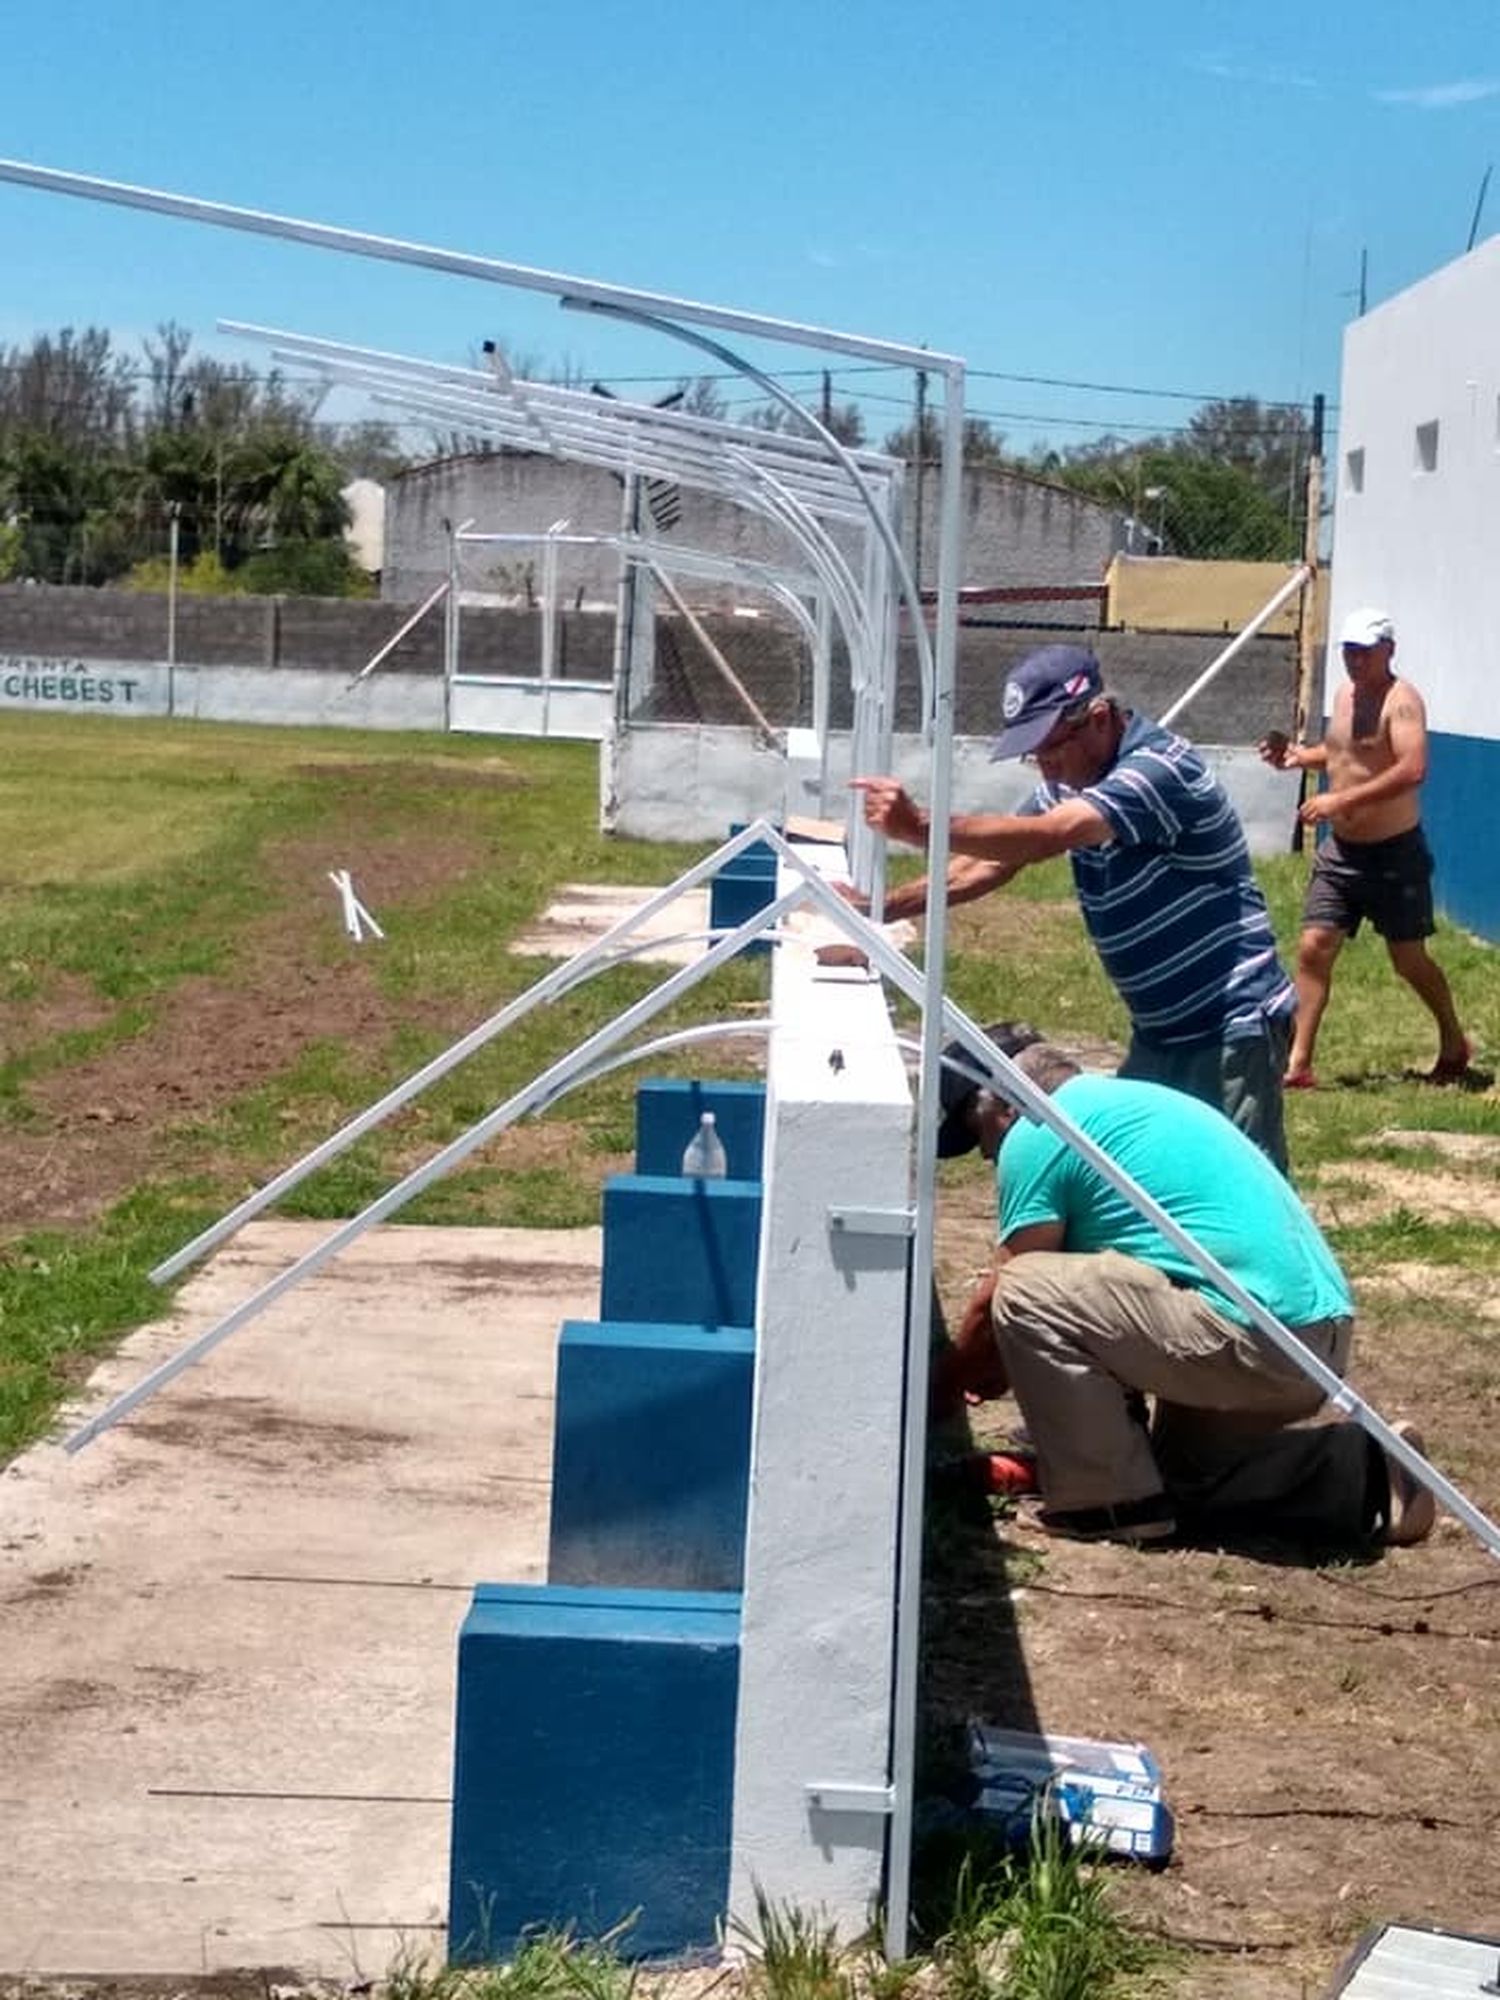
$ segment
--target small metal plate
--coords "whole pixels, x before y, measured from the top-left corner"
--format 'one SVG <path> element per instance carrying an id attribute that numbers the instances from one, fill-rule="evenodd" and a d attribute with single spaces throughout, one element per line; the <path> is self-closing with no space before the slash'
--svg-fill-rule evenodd
<path id="1" fill-rule="evenodd" d="M 1327 1990 L 1326 2000 L 1416 2000 L 1482 2000 L 1482 1995 L 1500 1993 L 1500 1940 L 1393 1923 L 1369 1935 Z"/>

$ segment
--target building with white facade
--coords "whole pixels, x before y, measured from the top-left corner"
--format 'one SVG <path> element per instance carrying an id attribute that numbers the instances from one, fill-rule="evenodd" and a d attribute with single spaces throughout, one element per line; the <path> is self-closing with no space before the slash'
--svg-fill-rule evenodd
<path id="1" fill-rule="evenodd" d="M 1500 660 L 1500 235 L 1351 323 L 1344 339 L 1338 471 L 1325 709 L 1342 668 L 1335 637 L 1348 610 L 1371 603 L 1389 610 L 1397 629 L 1397 668 L 1417 685 L 1427 702 L 1431 744 L 1422 813 L 1436 857 L 1436 894 L 1444 913 L 1490 939 L 1500 935 Z"/>

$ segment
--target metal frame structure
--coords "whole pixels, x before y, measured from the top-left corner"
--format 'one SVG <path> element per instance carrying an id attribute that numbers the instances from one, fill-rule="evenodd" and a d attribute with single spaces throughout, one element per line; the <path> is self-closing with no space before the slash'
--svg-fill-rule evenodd
<path id="1" fill-rule="evenodd" d="M 380 404 L 478 432 L 498 446 L 606 468 L 623 480 L 626 497 L 618 543 L 624 563 L 645 570 L 671 593 L 666 572 L 733 574 L 798 607 L 800 625 L 810 623 L 802 599 L 813 602 L 814 730 L 826 744 L 830 663 L 825 611 L 837 617 L 847 645 L 855 713 L 854 754 L 860 768 L 883 768 L 889 751 L 894 703 L 896 621 L 891 603 L 893 575 L 911 602 L 912 588 L 899 544 L 904 469 L 888 455 L 844 450 L 832 465 L 821 441 L 525 380 L 514 375 L 497 355 L 488 371 L 461 367 L 223 318 L 219 330 L 269 345 L 274 359 L 307 367 L 325 380 L 359 388 Z M 633 493 L 644 480 L 662 480 L 702 490 L 758 516 L 797 548 L 807 573 L 687 550 L 638 533 Z M 459 678 L 459 580 L 449 568 L 449 678 Z M 621 648 L 632 648 L 636 636 L 628 574 L 621 581 Z M 932 658 L 917 620 L 925 713 L 931 709 Z M 470 522 L 453 532 L 459 545 L 477 544 L 485 535 Z M 864 880 L 874 857 L 856 840 L 855 867 Z M 770 394 L 783 394 L 770 379 L 752 371 Z M 624 662 L 628 681 L 636 678 L 634 658 Z"/>
<path id="2" fill-rule="evenodd" d="M 798 415 L 799 422 L 864 495 L 877 535 L 882 527 L 860 470 L 842 445 L 768 377 L 699 328 L 901 367 L 942 384 L 937 617 L 924 677 L 924 720 L 932 747 L 928 871 L 943 880 L 948 864 L 958 593 L 962 539 L 962 483 L 965 370 L 962 358 L 914 344 L 888 341 L 290 217 L 16 161 L 0 160 L 0 181 L 549 295 L 568 308 L 625 316 L 722 359 Z M 908 1933 L 921 1567 L 922 1500 L 936 1168 L 935 1146 L 947 925 L 946 903 L 939 898 L 928 917 L 925 968 L 919 983 L 922 1024 L 914 1235 L 906 1353 L 907 1411 L 902 1455 L 895 1690 L 891 1730 L 892 1829 L 887 1854 L 887 1947 L 893 1957 L 904 1955 Z M 860 823 L 851 844 L 856 879 L 871 888 L 877 916 L 883 899 L 883 848 Z M 897 546 L 893 558 L 911 608 L 911 627 L 925 662 L 930 648 L 918 596 Z M 765 503 L 790 525 L 806 512 L 780 479 L 763 477 Z M 889 742 L 889 713 L 857 747 L 878 754 Z"/>
<path id="3" fill-rule="evenodd" d="M 1500 1530 L 1222 1269 L 943 996 L 947 911 L 941 896 L 929 911 L 924 969 L 918 971 L 871 922 L 842 900 L 770 826 L 758 821 L 574 960 L 552 973 L 253 1199 L 263 1207 L 307 1171 L 529 1009 L 593 969 L 651 912 L 757 839 L 775 847 L 789 883 L 772 902 L 492 1111 L 95 1418 L 67 1442 L 74 1450 L 500 1131 L 582 1079 L 621 1040 L 795 908 L 809 901 L 866 952 L 873 966 L 921 1008 L 918 1147 L 906 1349 L 906 1395 L 896 1588 L 896 1654 L 890 1736 L 890 1837 L 887 1847 L 886 1950 L 904 1956 L 908 1940 L 921 1566 L 921 1535 L 939 1075 L 944 1034 L 960 1039 L 980 1076 L 1027 1115 L 1058 1133 L 1389 1454 L 1425 1485 L 1494 1554 L 1500 1554 Z M 883 556 L 900 582 L 920 649 L 928 646 L 918 598 L 891 528 L 858 462 L 777 384 L 700 327 L 906 367 L 943 382 L 936 642 L 924 671 L 924 718 L 932 746 L 928 873 L 941 882 L 948 859 L 961 512 L 964 363 L 956 356 L 392 239 L 16 162 L 0 161 L 0 180 L 554 295 L 564 306 L 628 318 L 718 357 L 796 413 L 815 443 L 778 440 L 787 462 L 774 472 L 721 436 L 709 445 L 698 419 L 689 433 L 667 412 L 635 410 L 626 421 L 667 477 L 684 477 L 689 459 L 718 459 L 827 571 L 827 534 L 797 483 L 815 458 L 833 459 L 868 513 L 864 603 L 890 600 L 873 588 Z M 542 435 L 581 446 L 572 426 L 578 414 L 528 385 L 520 396 L 510 400 L 535 450 Z M 866 747 L 877 756 L 889 745 L 890 714 L 879 716 L 878 690 L 857 689 L 857 713 L 874 720 Z M 158 1271 L 167 1276 L 247 1217 L 243 1205 Z M 854 856 L 858 880 L 872 880 L 879 917 L 882 854 L 866 834 Z M 861 621 L 840 577 L 833 603 L 851 636 Z M 641 471 L 622 435 L 618 445 L 624 471 Z M 871 659 L 892 639 L 892 631 L 869 634 Z"/>
<path id="4" fill-rule="evenodd" d="M 750 943 L 775 934 L 781 919 L 810 904 L 865 953 L 874 969 L 919 1006 L 926 1002 L 926 976 L 889 941 L 880 927 L 850 905 L 778 830 L 763 820 L 751 824 L 428 1064 L 157 1267 L 151 1274 L 158 1282 L 173 1277 L 537 1005 L 552 1001 L 628 952 L 627 940 L 654 915 L 754 843 L 766 842 L 782 863 L 782 883 L 774 899 L 732 931 L 720 933 L 701 957 L 676 971 L 464 1132 L 82 1425 L 64 1443 L 70 1453 L 90 1442 L 374 1225 L 386 1219 L 509 1126 L 611 1068 L 654 1051 L 660 1042 L 611 1058 L 615 1046 Z M 961 1043 L 970 1061 L 961 1072 L 996 1091 L 1027 1117 L 1055 1132 L 1318 1386 L 1333 1407 L 1360 1426 L 1465 1525 L 1491 1554 L 1500 1556 L 1500 1530 L 1272 1312 L 1264 1307 L 952 1002 L 941 996 L 936 1010 L 944 1033 Z M 893 1799 L 901 1796 L 893 1773 Z"/>

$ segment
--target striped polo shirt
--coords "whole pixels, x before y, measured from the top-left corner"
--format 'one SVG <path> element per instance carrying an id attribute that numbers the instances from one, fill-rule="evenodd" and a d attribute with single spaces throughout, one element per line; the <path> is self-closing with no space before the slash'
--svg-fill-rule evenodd
<path id="1" fill-rule="evenodd" d="M 1279 961 L 1266 904 L 1252 873 L 1248 849 L 1240 822 L 1221 784 L 1188 741 L 1144 717 L 1129 713 L 1116 761 L 1097 782 L 1081 790 L 1042 784 L 1023 810 L 1036 814 L 1076 795 L 1093 805 L 1111 826 L 1113 838 L 1098 846 L 1075 849 L 1069 855 L 1083 919 L 1107 972 L 1128 1007 L 1135 1034 L 1145 1042 L 1176 1046 L 1259 1034 L 1267 1017 L 1291 1017 L 1297 1000 Z"/>

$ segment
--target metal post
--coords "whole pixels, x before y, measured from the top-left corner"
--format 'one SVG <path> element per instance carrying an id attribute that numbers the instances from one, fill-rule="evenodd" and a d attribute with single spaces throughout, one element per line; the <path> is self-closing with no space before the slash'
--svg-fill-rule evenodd
<path id="1" fill-rule="evenodd" d="M 1324 396 L 1316 394 L 1313 400 L 1312 431 L 1306 477 L 1306 510 L 1303 563 L 1306 579 L 1302 594 L 1298 641 L 1298 677 L 1294 724 L 1294 741 L 1304 742 L 1311 715 L 1320 654 L 1317 629 L 1318 575 L 1324 439 Z M 1307 834 L 1298 812 L 1293 825 L 1292 848 L 1301 853 Z M 1298 808 L 1306 795 L 1308 780 L 1305 772 L 1298 788 Z"/>
<path id="2" fill-rule="evenodd" d="M 555 669 L 557 602 L 557 538 L 571 525 L 566 517 L 553 523 L 547 532 L 543 547 L 543 588 L 541 650 L 540 666 L 542 685 L 542 734 L 545 738 L 549 732 L 551 684 Z"/>
<path id="3" fill-rule="evenodd" d="M 177 606 L 179 566 L 180 502 L 173 501 L 169 510 L 169 568 L 167 630 L 167 712 L 169 719 L 175 715 L 175 678 L 177 647 Z"/>
<path id="4" fill-rule="evenodd" d="M 1300 565 L 1200 674 L 1187 690 L 1172 703 L 1157 719 L 1162 726 L 1168 726 L 1177 719 L 1190 703 L 1250 641 L 1270 618 L 1305 584 L 1306 570 Z"/>

